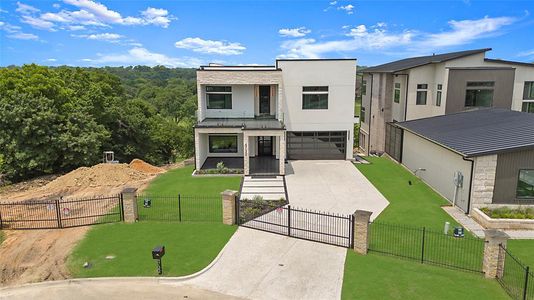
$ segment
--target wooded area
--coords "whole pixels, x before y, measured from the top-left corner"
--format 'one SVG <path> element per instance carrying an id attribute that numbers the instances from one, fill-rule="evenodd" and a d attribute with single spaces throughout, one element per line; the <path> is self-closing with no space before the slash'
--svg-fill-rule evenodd
<path id="1" fill-rule="evenodd" d="M 191 156 L 194 150 L 193 128 L 197 103 L 195 69 L 172 69 L 160 66 L 154 67 L 108 67 L 104 68 L 46 67 L 33 64 L 20 67 L 0 68 L 0 149 L 0 176 L 9 181 L 18 181 L 41 175 L 68 171 L 81 166 L 89 166 L 101 161 L 103 151 L 114 151 L 117 160 L 127 162 L 134 158 L 140 158 L 155 165 L 173 162 L 179 158 Z"/>

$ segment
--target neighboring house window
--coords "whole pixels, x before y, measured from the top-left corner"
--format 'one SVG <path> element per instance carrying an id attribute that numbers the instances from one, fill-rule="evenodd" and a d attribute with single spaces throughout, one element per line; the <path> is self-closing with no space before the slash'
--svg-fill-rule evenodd
<path id="1" fill-rule="evenodd" d="M 365 107 L 362 106 L 361 108 L 360 115 L 360 121 L 361 123 L 365 123 Z"/>
<path id="2" fill-rule="evenodd" d="M 359 136 L 359 145 L 360 147 L 365 149 L 366 148 L 365 144 L 366 146 L 366 135 L 362 133 L 360 133 Z"/>
<path id="3" fill-rule="evenodd" d="M 486 81 L 482 82 L 467 82 L 466 92 L 465 107 L 491 107 L 493 102 L 494 82 L 490 81 Z"/>
<path id="4" fill-rule="evenodd" d="M 426 84 L 417 84 L 417 90 L 416 101 L 416 105 L 426 105 L 427 101 L 427 91 L 428 85 Z"/>
<path id="5" fill-rule="evenodd" d="M 517 186 L 516 193 L 517 198 L 534 198 L 534 169 L 530 169 L 532 170 L 520 170 L 519 173 Z"/>
<path id="6" fill-rule="evenodd" d="M 442 89 L 442 84 L 438 84 L 437 86 L 436 101 L 436 106 L 441 106 Z"/>
<path id="7" fill-rule="evenodd" d="M 238 149 L 238 141 L 236 135 L 209 135 L 209 153 L 237 153 Z"/>
<path id="8" fill-rule="evenodd" d="M 328 109 L 328 86 L 304 86 L 303 89 L 303 96 L 302 109 Z"/>
<path id="9" fill-rule="evenodd" d="M 361 91 L 362 96 L 365 95 L 366 95 L 366 90 L 367 82 L 366 80 L 362 80 L 362 84 Z"/>
<path id="10" fill-rule="evenodd" d="M 206 91 L 207 109 L 232 109 L 232 86 L 206 86 Z"/>
<path id="11" fill-rule="evenodd" d="M 522 108 L 522 112 L 534 113 L 534 81 L 530 81 L 532 82 L 525 82 L 524 87 L 523 99 L 527 101 L 523 101 Z"/>
<path id="12" fill-rule="evenodd" d="M 401 89 L 401 84 L 399 83 L 395 83 L 394 96 L 394 102 L 396 103 L 400 103 L 400 98 L 401 92 L 400 87 Z"/>

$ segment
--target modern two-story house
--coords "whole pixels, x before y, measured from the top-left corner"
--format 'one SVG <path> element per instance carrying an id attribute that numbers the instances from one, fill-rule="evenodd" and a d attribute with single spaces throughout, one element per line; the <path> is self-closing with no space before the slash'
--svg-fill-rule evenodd
<path id="1" fill-rule="evenodd" d="M 397 135 L 394 129 L 388 124 L 448 114 L 481 108 L 501 108 L 534 113 L 534 64 L 485 58 L 485 54 L 492 49 L 481 49 L 409 58 L 364 69 L 362 98 L 361 127 L 359 139 L 361 149 L 367 153 L 371 151 L 384 151 L 398 159 L 399 147 L 395 148 Z"/>
<path id="2" fill-rule="evenodd" d="M 216 168 L 217 163 L 222 162 L 229 168 L 242 168 L 245 175 L 262 174 L 285 175 L 285 161 L 292 159 L 352 159 L 356 70 L 356 59 L 311 59 L 293 60 L 279 59 L 274 66 L 229 66 L 215 65 L 201 66 L 197 71 L 198 106 L 197 123 L 195 127 L 195 156 L 196 170 Z"/>

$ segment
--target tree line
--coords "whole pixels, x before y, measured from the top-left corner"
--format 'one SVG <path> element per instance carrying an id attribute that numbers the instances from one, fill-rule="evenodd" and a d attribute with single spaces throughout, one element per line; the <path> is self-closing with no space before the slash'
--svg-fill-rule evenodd
<path id="1" fill-rule="evenodd" d="M 176 159 L 192 156 L 194 149 L 193 128 L 197 103 L 195 69 L 174 69 L 158 66 L 88 68 L 72 67 L 47 67 L 33 64 L 20 67 L 0 68 L 0 175 L 10 181 L 18 181 L 42 175 L 69 171 L 81 166 L 90 166 L 101 161 L 103 151 L 114 151 L 117 160 L 127 162 L 134 158 L 140 158 L 153 164 L 173 163 Z"/>

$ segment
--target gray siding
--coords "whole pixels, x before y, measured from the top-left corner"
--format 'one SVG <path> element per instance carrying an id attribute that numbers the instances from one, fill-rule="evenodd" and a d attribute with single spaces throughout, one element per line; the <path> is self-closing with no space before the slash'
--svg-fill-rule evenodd
<path id="1" fill-rule="evenodd" d="M 509 153 L 498 154 L 495 186 L 493 196 L 493 203 L 500 204 L 534 204 L 534 200 L 516 199 L 516 192 L 519 170 L 522 169 L 534 169 L 534 150 L 529 150 L 525 151 L 521 151 Z"/>
<path id="2" fill-rule="evenodd" d="M 500 108 L 511 109 L 515 74 L 515 69 L 508 69 L 450 69 L 449 74 L 446 101 L 446 114 L 460 112 L 465 110 L 466 85 L 468 81 L 494 81 L 495 83 L 494 89 L 493 106 L 495 108 Z"/>

